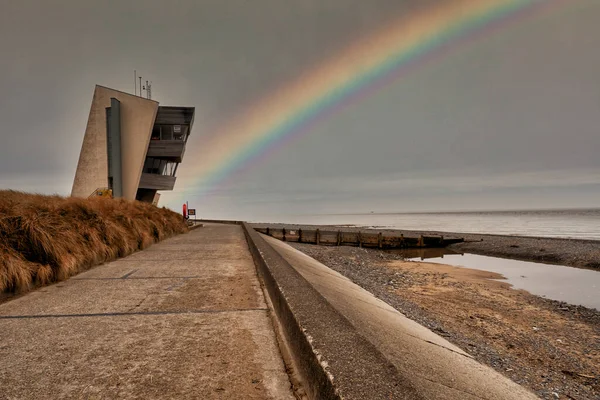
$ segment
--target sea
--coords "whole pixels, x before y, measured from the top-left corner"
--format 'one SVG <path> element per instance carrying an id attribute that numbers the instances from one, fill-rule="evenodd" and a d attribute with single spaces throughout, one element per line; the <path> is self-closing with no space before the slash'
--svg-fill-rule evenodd
<path id="1" fill-rule="evenodd" d="M 302 224 L 335 225 L 344 225 L 365 227 L 381 229 L 386 228 L 411 230 L 511 235 L 568 238 L 600 240 L 600 208 L 593 209 L 534 210 L 514 211 L 441 212 L 415 213 L 378 213 L 374 212 L 347 214 L 321 214 L 288 216 L 285 222 Z"/>

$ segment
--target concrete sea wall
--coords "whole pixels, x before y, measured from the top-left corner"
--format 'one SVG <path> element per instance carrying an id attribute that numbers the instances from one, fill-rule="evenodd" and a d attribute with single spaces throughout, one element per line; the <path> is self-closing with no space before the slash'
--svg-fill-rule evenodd
<path id="1" fill-rule="evenodd" d="M 308 397 L 312 399 L 493 399 L 536 399 L 535 395 L 489 368 L 480 364 L 467 354 L 444 339 L 406 317 L 365 290 L 311 258 L 295 250 L 283 242 L 260 234 L 248 224 L 241 222 L 258 271 L 272 304 L 297 372 L 301 375 Z"/>

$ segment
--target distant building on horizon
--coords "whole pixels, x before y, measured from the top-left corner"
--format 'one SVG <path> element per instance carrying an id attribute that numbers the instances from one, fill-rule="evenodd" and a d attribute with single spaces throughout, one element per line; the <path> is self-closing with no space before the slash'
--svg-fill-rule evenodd
<path id="1" fill-rule="evenodd" d="M 187 140 L 191 132 L 195 111 L 194 107 L 159 106 L 158 102 L 135 95 L 96 85 L 71 194 L 75 197 L 89 197 L 110 188 L 114 197 L 147 202 L 158 203 L 159 191 L 172 190 L 175 184 L 177 169 L 183 158 Z"/>

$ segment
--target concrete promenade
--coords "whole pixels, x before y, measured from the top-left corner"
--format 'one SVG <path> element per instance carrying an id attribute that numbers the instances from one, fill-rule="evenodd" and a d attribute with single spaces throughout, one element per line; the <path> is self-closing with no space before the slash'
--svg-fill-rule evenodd
<path id="1" fill-rule="evenodd" d="M 208 224 L 201 228 L 165 241 L 128 257 L 92 269 L 66 281 L 40 289 L 0 305 L 0 399 L 36 399 L 79 398 L 100 399 L 127 398 L 278 399 L 291 399 L 290 386 L 278 348 L 268 310 L 256 274 L 255 268 L 241 226 Z"/>

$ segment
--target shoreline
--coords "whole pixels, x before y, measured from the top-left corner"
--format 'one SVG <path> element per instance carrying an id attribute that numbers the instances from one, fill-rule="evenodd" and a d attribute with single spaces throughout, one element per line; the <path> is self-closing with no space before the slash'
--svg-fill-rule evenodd
<path id="1" fill-rule="evenodd" d="M 523 290 L 513 289 L 507 282 L 497 281 L 501 276 L 492 272 L 420 261 L 405 261 L 401 255 L 375 249 L 341 246 L 320 246 L 298 243 L 288 243 L 293 247 L 312 257 L 345 276 L 412 319 L 452 342 L 480 361 L 520 384 L 529 388 L 543 399 L 567 398 L 584 399 L 597 399 L 600 394 L 600 377 L 596 371 L 600 362 L 600 311 L 540 297 Z"/>
<path id="2" fill-rule="evenodd" d="M 304 229 L 313 229 L 336 228 L 342 231 L 356 231 L 400 235 L 410 236 L 429 235 L 441 235 L 447 237 L 461 237 L 465 239 L 464 243 L 449 245 L 448 249 L 463 253 L 470 253 L 489 256 L 573 267 L 600 271 L 600 240 L 540 237 L 499 235 L 495 234 L 482 234 L 434 231 L 419 231 L 384 228 L 380 229 L 342 225 L 319 225 L 272 223 L 251 223 L 253 227 L 262 227 Z"/>

